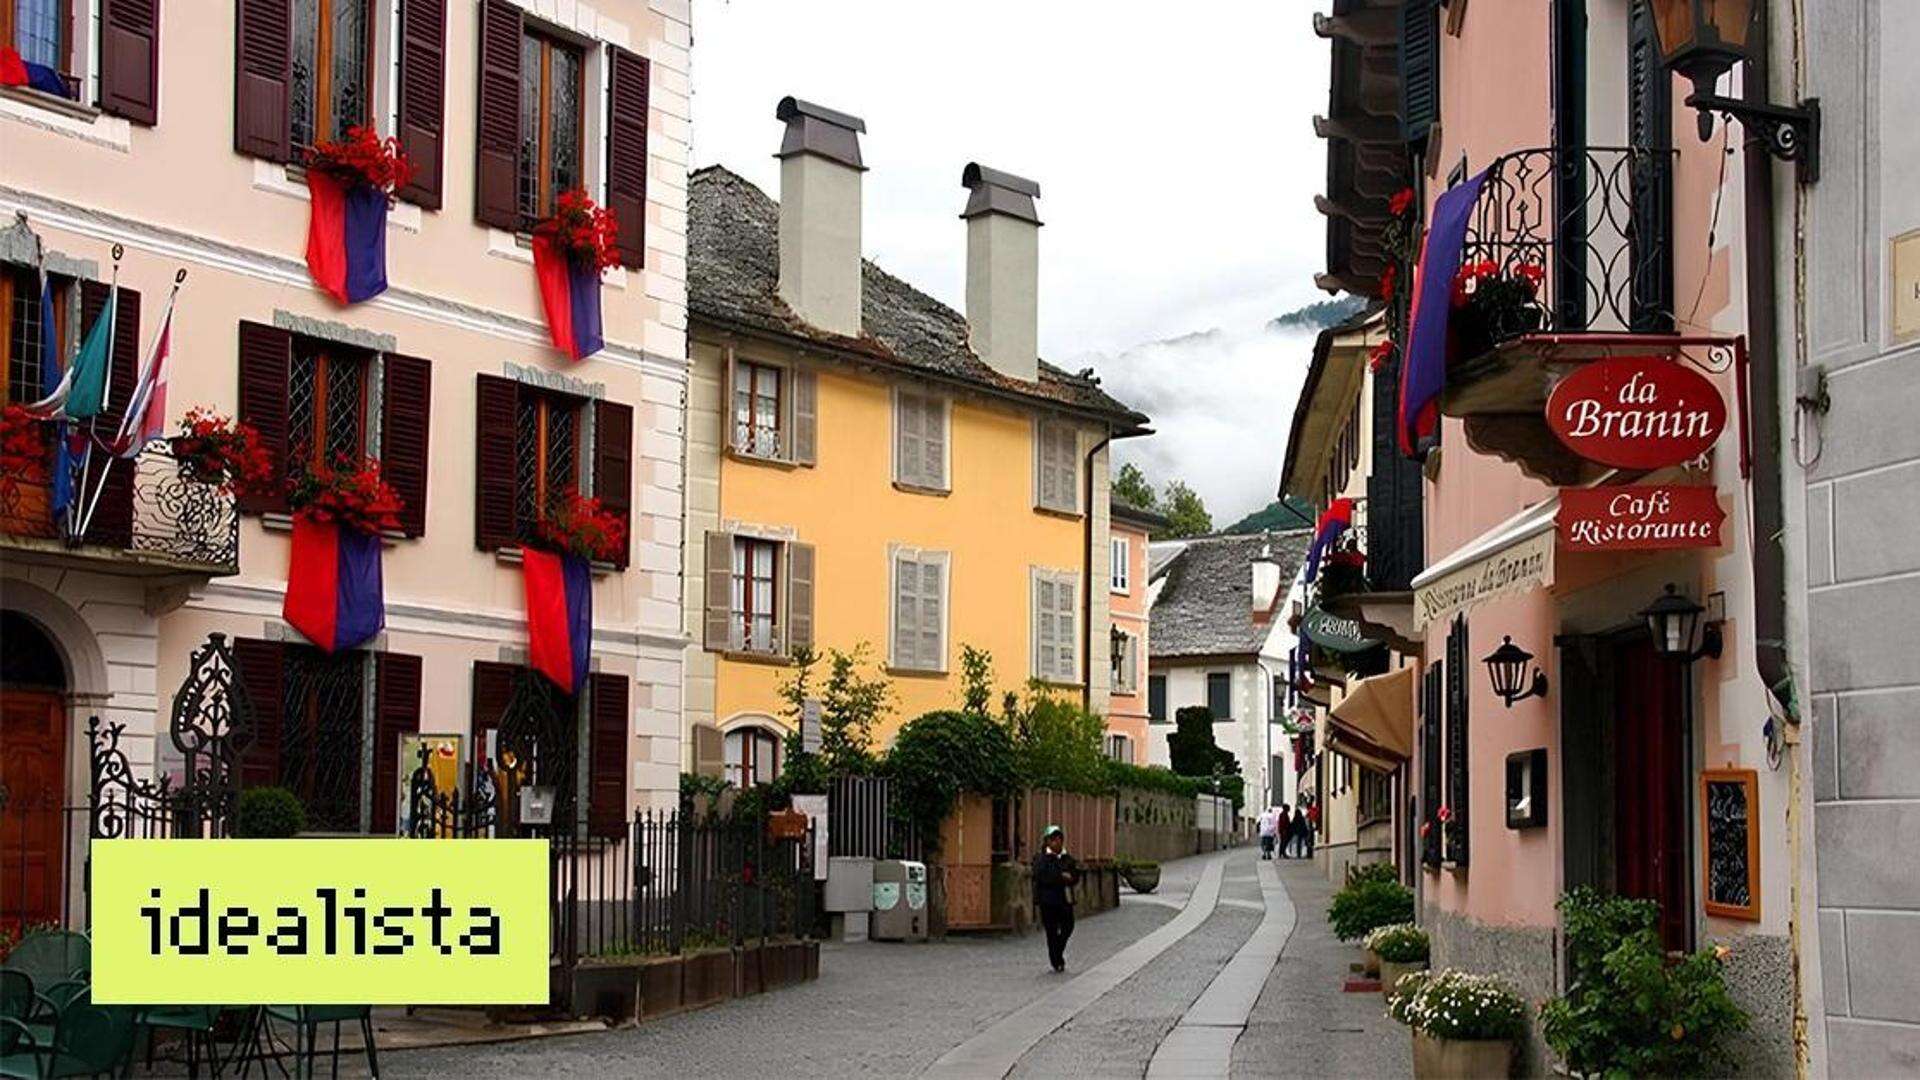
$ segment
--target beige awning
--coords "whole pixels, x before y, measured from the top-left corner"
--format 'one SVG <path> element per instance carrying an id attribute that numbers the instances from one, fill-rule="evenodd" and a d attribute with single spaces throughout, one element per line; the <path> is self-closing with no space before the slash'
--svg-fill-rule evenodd
<path id="1" fill-rule="evenodd" d="M 1383 767 L 1388 770 L 1409 759 L 1413 749 L 1414 667 L 1408 666 L 1395 671 L 1360 680 L 1329 715 L 1329 743 L 1359 759 L 1374 758 L 1390 763 Z"/>
<path id="2" fill-rule="evenodd" d="M 1507 593 L 1552 587 L 1556 541 L 1554 526 L 1560 500 L 1557 494 L 1514 515 L 1420 573 L 1412 580 L 1416 626 L 1424 627 L 1487 599 Z"/>

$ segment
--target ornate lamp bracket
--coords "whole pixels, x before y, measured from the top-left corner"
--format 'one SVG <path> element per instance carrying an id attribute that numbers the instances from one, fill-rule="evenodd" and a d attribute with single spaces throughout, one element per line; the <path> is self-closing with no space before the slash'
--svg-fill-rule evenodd
<path id="1" fill-rule="evenodd" d="M 1795 163 L 1797 181 L 1805 186 L 1819 179 L 1819 148 L 1821 121 L 1819 98 L 1808 98 L 1797 107 L 1758 103 L 1715 94 L 1695 92 L 1684 103 L 1700 110 L 1701 135 L 1703 139 L 1711 132 L 1712 114 L 1718 113 L 1730 122 L 1738 120 L 1744 128 L 1758 137 L 1775 158 Z"/>

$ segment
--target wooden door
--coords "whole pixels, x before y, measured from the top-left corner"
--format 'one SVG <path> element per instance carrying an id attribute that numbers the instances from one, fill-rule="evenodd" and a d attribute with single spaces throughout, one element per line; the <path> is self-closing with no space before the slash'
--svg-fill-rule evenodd
<path id="1" fill-rule="evenodd" d="M 1615 821 L 1615 882 L 1618 895 L 1655 901 L 1661 906 L 1660 929 L 1664 946 L 1670 950 L 1689 950 L 1691 937 L 1690 872 L 1687 820 L 1686 733 L 1680 667 L 1655 656 L 1650 639 L 1643 637 L 1619 646 L 1616 654 Z"/>
<path id="2" fill-rule="evenodd" d="M 982 928 L 992 925 L 992 800 L 980 795 L 962 795 L 942 827 L 941 853 L 946 879 L 947 927 L 951 929 Z"/>
<path id="3" fill-rule="evenodd" d="M 0 692 L 0 787 L 6 791 L 6 806 L 0 810 L 0 927 L 17 931 L 22 925 L 59 920 L 64 879 L 61 855 L 65 749 L 65 711 L 62 697 L 55 692 L 7 688 Z"/>

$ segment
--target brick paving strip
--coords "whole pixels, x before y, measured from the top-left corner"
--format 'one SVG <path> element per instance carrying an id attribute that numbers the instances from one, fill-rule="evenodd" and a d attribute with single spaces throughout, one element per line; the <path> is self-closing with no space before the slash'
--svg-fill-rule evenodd
<path id="1" fill-rule="evenodd" d="M 934 1080 L 1000 1080 L 1043 1038 L 1070 1020 L 1205 922 L 1218 902 L 1225 856 L 1210 860 L 1182 911 L 1173 919 L 1051 993 L 1009 1015 L 941 1056 L 922 1076 Z"/>
<path id="2" fill-rule="evenodd" d="M 1230 1073 L 1234 1045 L 1246 1029 L 1249 1018 L 1296 925 L 1296 911 L 1272 861 L 1256 863 L 1265 910 L 1260 924 L 1156 1049 L 1145 1076 L 1150 1080 L 1224 1080 Z"/>

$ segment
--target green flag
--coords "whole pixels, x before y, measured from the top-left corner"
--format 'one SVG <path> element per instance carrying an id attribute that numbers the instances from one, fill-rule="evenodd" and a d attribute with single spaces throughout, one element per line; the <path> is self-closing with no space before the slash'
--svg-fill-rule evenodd
<path id="1" fill-rule="evenodd" d="M 112 351 L 112 328 L 117 307 L 117 284 L 110 292 L 104 307 L 86 336 L 69 370 L 69 382 L 61 415 L 70 420 L 88 419 L 99 414 L 103 408 Z"/>

